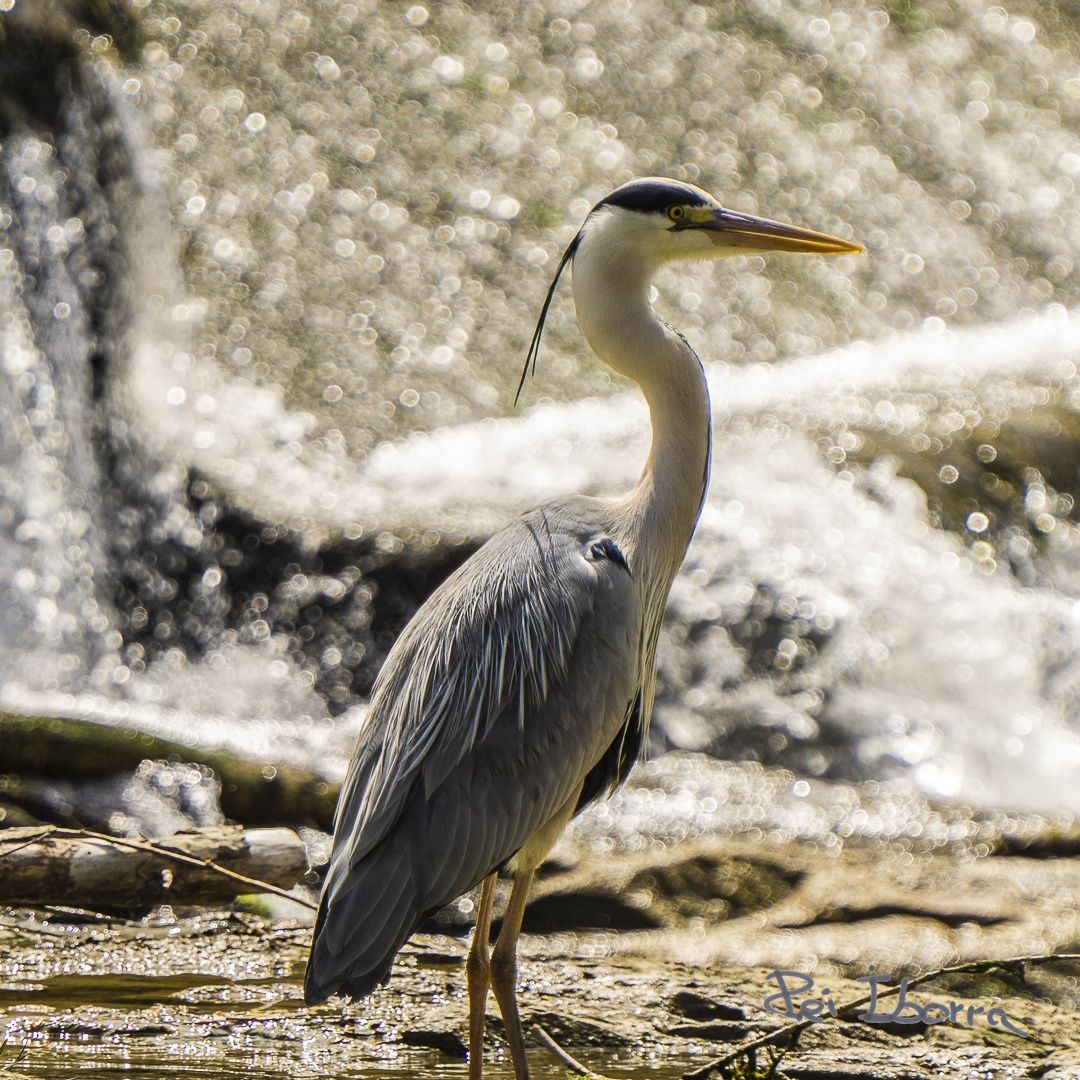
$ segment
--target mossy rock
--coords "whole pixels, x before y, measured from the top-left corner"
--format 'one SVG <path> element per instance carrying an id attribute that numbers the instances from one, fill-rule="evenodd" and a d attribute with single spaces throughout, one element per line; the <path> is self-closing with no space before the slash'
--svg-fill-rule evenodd
<path id="1" fill-rule="evenodd" d="M 145 759 L 160 759 L 202 765 L 214 772 L 221 784 L 221 807 L 229 818 L 249 825 L 309 822 L 321 828 L 330 828 L 340 786 L 294 766 L 268 766 L 266 762 L 246 759 L 224 748 L 190 745 L 140 731 L 132 727 L 82 718 L 29 716 L 0 712 L 0 743 L 4 748 L 3 767 L 8 774 L 91 778 L 111 776 L 133 770 Z"/>

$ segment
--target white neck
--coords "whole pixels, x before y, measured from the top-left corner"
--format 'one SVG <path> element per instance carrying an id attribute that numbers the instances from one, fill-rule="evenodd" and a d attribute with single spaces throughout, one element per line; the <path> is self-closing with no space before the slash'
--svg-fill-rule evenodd
<path id="1" fill-rule="evenodd" d="M 637 487 L 618 506 L 619 516 L 625 525 L 625 535 L 617 538 L 626 545 L 631 566 L 643 564 L 655 594 L 649 601 L 662 605 L 694 530 L 704 495 L 710 454 L 711 436 L 708 391 L 700 362 L 685 341 L 653 313 L 648 297 L 650 280 L 657 267 L 643 262 L 640 247 L 625 251 L 602 235 L 603 221 L 585 231 L 573 263 L 573 290 L 579 323 L 588 342 L 603 361 L 638 384 L 650 408 L 653 444 Z"/>

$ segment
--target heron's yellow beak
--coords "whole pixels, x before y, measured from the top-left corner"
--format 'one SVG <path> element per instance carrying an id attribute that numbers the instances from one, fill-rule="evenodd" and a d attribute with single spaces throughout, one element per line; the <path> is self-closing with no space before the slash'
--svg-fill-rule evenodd
<path id="1" fill-rule="evenodd" d="M 714 243 L 719 246 L 746 248 L 755 251 L 780 251 L 817 254 L 853 254 L 865 251 L 861 245 L 818 231 L 724 209 L 702 208 L 691 212 L 683 227 L 700 229 L 709 233 Z"/>

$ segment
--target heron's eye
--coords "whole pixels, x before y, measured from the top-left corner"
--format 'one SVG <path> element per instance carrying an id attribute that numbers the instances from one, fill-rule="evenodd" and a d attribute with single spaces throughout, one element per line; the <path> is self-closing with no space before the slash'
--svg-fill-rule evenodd
<path id="1" fill-rule="evenodd" d="M 669 218 L 673 221 L 679 221 L 684 217 L 686 212 L 684 207 L 680 205 L 676 205 L 669 208 L 668 213 Z"/>

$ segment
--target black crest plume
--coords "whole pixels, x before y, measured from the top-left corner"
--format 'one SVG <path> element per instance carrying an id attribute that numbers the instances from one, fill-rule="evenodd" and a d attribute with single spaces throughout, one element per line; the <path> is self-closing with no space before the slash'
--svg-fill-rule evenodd
<path id="1" fill-rule="evenodd" d="M 547 316 L 560 278 L 566 266 L 572 259 L 581 241 L 582 231 L 579 231 L 563 253 L 551 282 L 536 325 L 526 357 L 514 400 L 516 406 L 528 375 L 535 373 L 540 343 Z"/>

